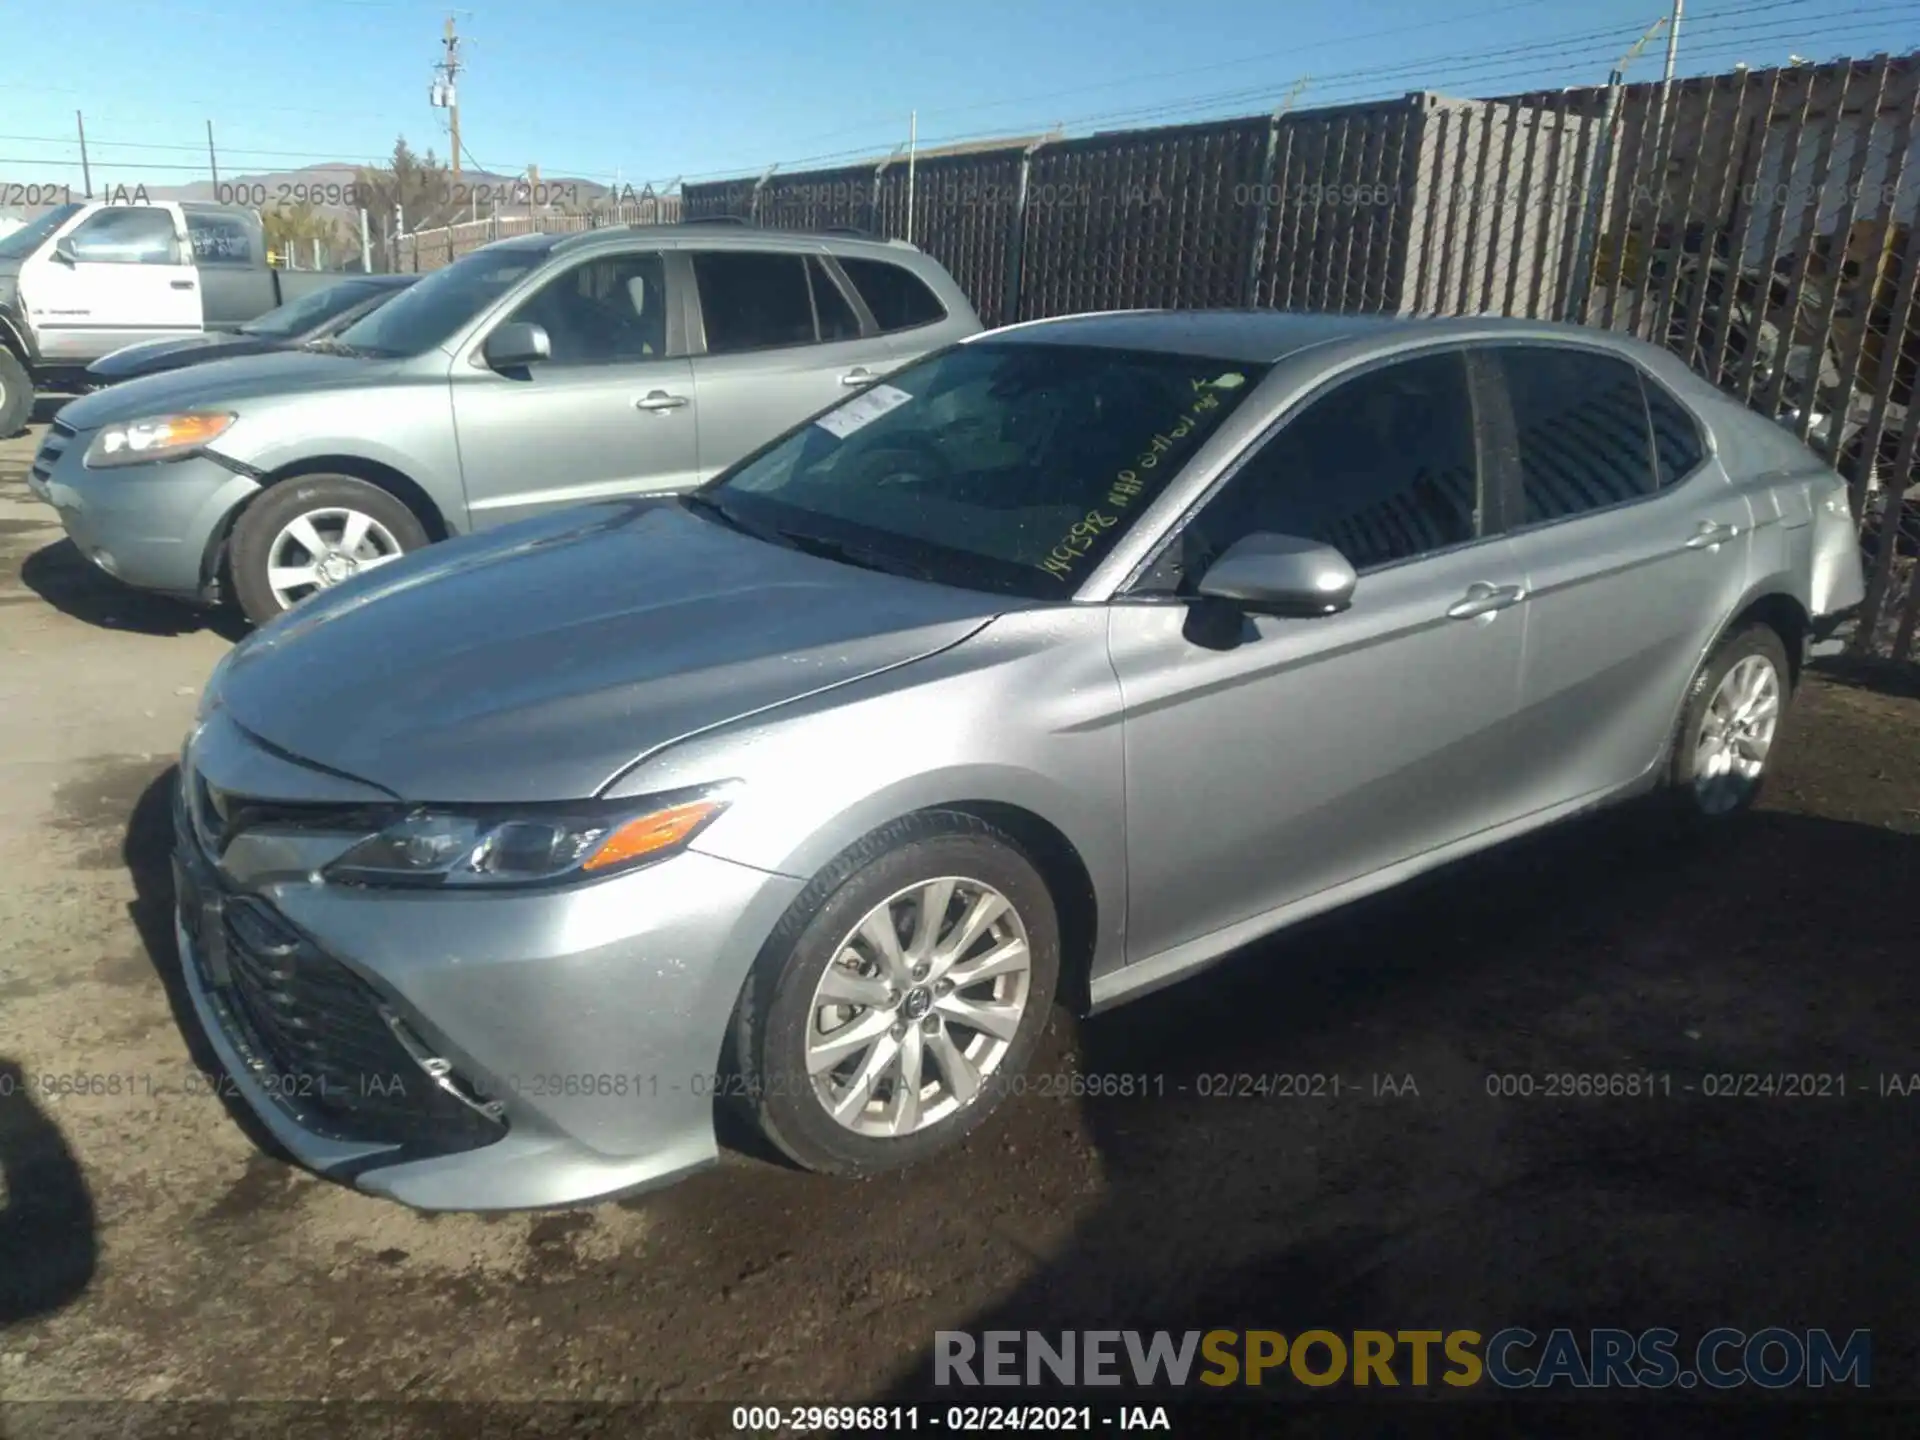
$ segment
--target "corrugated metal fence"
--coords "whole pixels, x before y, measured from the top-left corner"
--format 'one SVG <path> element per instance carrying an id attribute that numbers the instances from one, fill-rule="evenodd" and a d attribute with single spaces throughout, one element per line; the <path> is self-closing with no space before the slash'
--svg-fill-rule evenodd
<path id="1" fill-rule="evenodd" d="M 785 229 L 854 226 L 913 240 L 948 266 L 989 325 L 1096 308 L 1252 306 L 1413 314 L 1493 313 L 1569 319 L 1635 333 L 1671 346 L 1716 383 L 1794 428 L 1850 477 L 1872 572 L 1868 615 L 1855 646 L 1909 656 L 1920 611 L 1913 556 L 1920 547 L 1920 406 L 1911 405 L 1920 345 L 1920 228 L 1914 224 L 1920 174 L 1915 128 L 1920 56 L 1882 57 L 1650 85 L 1573 90 L 1478 102 L 1417 93 L 1395 102 L 1119 133 L 950 155 L 861 167 L 685 187 L 687 217 L 733 214 Z"/>

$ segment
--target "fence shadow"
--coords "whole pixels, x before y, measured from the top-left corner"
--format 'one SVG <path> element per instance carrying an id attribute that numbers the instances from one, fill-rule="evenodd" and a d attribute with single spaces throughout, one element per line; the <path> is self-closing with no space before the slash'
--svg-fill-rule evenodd
<path id="1" fill-rule="evenodd" d="M 34 1079 L 13 1059 L 0 1057 L 0 1196 L 0 1329 L 61 1309 L 85 1291 L 95 1272 L 99 1257 L 98 1226 L 93 1201 L 80 1165 L 52 1118 L 39 1106 Z"/>
<path id="2" fill-rule="evenodd" d="M 1920 894 L 1920 836 L 1782 813 L 1752 814 L 1708 841 L 1682 841 L 1650 811 L 1628 808 L 1450 869 L 1426 883 L 1252 949 L 1221 970 L 1082 1025 L 1085 1074 L 1164 1076 L 1164 1096 L 1081 1101 L 1080 1118 L 1105 1170 L 1106 1200 L 1035 1275 L 963 1326 L 967 1331 L 1164 1330 L 1474 1330 L 1673 1326 L 1688 1344 L 1715 1325 L 1873 1330 L 1874 1396 L 1914 1399 L 1920 1149 L 1910 1142 L 1916 1103 L 1873 1093 L 1880 1073 L 1918 1068 L 1908 1041 L 1920 994 L 1910 963 L 1914 895 Z M 1248 1433 L 1317 1433 L 1329 1401 L 1395 1400 L 1391 1391 L 1304 1387 L 1281 1371 L 1257 1392 L 1189 1390 L 1261 1412 Z M 1141 1398 L 1125 1390 L 1036 1391 L 937 1388 L 931 1345 L 892 1389 L 890 1400 L 1113 1402 Z M 1197 1097 L 1196 1076 L 1337 1076 L 1359 1089 L 1341 1098 Z M 1708 1098 L 1714 1074 L 1844 1075 L 1845 1098 Z M 1548 1433 L 1476 1402 L 1477 1391 L 1400 1392 L 1460 1434 Z M 1659 1074 L 1670 1084 L 1635 1098 L 1547 1098 L 1549 1074 Z M 1533 1076 L 1531 1098 L 1489 1094 L 1489 1076 Z M 1402 1434 L 1398 1406 L 1372 1410 L 1365 1434 Z M 1419 1094 L 1373 1094 L 1374 1075 L 1415 1083 Z"/>

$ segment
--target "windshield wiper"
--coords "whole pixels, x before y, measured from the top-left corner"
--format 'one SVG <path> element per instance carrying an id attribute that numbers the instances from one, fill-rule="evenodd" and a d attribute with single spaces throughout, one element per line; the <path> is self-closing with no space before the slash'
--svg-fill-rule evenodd
<path id="1" fill-rule="evenodd" d="M 932 582 L 936 579 L 931 571 L 894 556 L 820 536 L 780 529 L 777 533 L 784 543 L 806 553 L 865 569 Z"/>
<path id="2" fill-rule="evenodd" d="M 774 531 L 748 522 L 722 502 L 700 492 L 693 492 L 680 496 L 682 504 L 712 518 L 726 527 L 768 543 L 783 544 L 784 540 Z"/>
<path id="3" fill-rule="evenodd" d="M 896 557 L 812 534 L 751 522 L 720 501 L 703 493 L 695 492 L 681 496 L 682 503 L 741 533 L 762 541 L 865 569 L 929 581 L 937 579 L 932 572 Z"/>

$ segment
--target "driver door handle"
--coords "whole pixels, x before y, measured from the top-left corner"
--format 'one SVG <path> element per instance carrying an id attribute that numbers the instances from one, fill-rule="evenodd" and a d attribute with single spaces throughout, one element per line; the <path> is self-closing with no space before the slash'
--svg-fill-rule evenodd
<path id="1" fill-rule="evenodd" d="M 1715 521 L 1702 521 L 1684 544 L 1690 549 L 1711 549 L 1736 538 L 1740 532 L 1738 526 Z"/>
<path id="2" fill-rule="evenodd" d="M 178 290 L 191 290 L 195 288 L 195 282 L 191 280 L 175 280 L 170 282 L 171 288 Z"/>
<path id="3" fill-rule="evenodd" d="M 686 397 L 670 394 L 661 390 L 655 390 L 634 401 L 635 408 L 645 411 L 664 411 L 684 407 L 688 402 Z"/>
<path id="4" fill-rule="evenodd" d="M 1482 582 L 1471 585 L 1462 597 L 1446 610 L 1447 617 L 1457 619 L 1469 619 L 1492 614 L 1522 602 L 1527 594 L 1524 586 L 1516 585 L 1496 586 Z"/>
<path id="5" fill-rule="evenodd" d="M 840 377 L 840 383 L 846 386 L 857 386 L 869 383 L 876 378 L 868 369 L 862 366 L 857 366 Z"/>

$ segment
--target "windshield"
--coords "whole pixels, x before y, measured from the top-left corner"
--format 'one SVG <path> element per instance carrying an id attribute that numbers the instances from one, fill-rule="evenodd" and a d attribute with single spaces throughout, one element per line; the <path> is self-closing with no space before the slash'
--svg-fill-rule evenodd
<path id="1" fill-rule="evenodd" d="M 767 536 L 849 560 L 960 586 L 1066 599 L 1261 377 L 1266 366 L 1160 353 L 1045 344 L 976 342 L 959 346 L 906 368 L 760 452 L 702 491 L 695 507 Z"/>
<path id="2" fill-rule="evenodd" d="M 0 238 L 0 259 L 15 260 L 28 258 L 49 235 L 82 207 L 76 203 L 59 206 L 29 222 L 22 228 Z"/>
<path id="3" fill-rule="evenodd" d="M 288 339 L 305 333 L 361 303 L 378 288 L 359 283 L 347 282 L 315 292 L 271 311 L 239 327 L 240 333 L 267 338 Z"/>
<path id="4" fill-rule="evenodd" d="M 482 249 L 424 278 L 340 333 L 337 339 L 344 347 L 380 356 L 415 356 L 444 343 L 453 333 L 547 260 L 547 248 Z"/>

